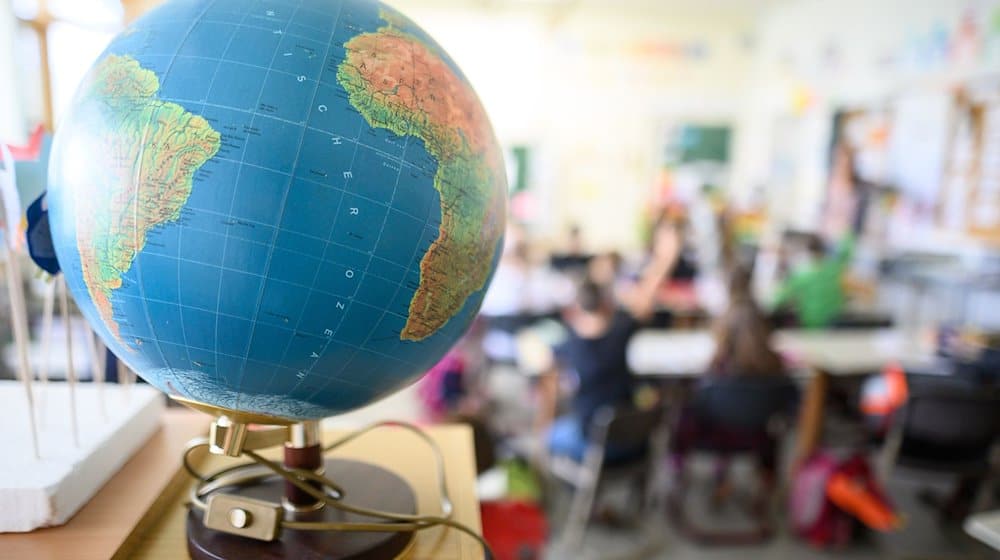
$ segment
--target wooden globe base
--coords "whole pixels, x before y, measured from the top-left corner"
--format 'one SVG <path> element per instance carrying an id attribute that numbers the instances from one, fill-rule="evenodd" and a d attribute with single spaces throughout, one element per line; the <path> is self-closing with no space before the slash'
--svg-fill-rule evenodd
<path id="1" fill-rule="evenodd" d="M 187 524 L 188 551 L 193 560 L 282 559 L 326 559 L 389 560 L 403 557 L 412 545 L 414 534 L 407 532 L 342 532 L 283 529 L 278 540 L 267 542 L 246 538 L 209 529 L 203 524 L 201 512 L 192 508 L 188 515 Z M 408 484 L 396 474 L 371 464 L 351 460 L 327 459 L 325 463 L 325 476 L 345 490 L 345 503 L 365 508 L 408 514 L 416 514 L 416 497 Z M 284 479 L 274 477 L 255 484 L 224 488 L 222 492 L 278 503 L 287 495 Z M 306 513 L 286 513 L 286 518 L 304 521 L 337 522 L 370 522 L 378 520 L 344 512 L 328 506 L 315 511 Z"/>

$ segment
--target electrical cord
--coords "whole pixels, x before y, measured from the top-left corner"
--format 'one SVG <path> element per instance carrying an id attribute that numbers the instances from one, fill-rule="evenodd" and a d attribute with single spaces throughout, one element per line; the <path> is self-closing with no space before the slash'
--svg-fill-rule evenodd
<path id="1" fill-rule="evenodd" d="M 198 438 L 190 442 L 182 457 L 183 468 L 197 481 L 190 490 L 190 507 L 203 512 L 207 510 L 206 496 L 225 487 L 250 483 L 277 475 L 320 502 L 342 511 L 381 520 L 377 522 L 320 522 L 281 520 L 281 528 L 309 531 L 372 532 L 414 532 L 440 526 L 452 528 L 472 537 L 483 549 L 487 560 L 495 559 L 491 548 L 483 537 L 467 526 L 452 519 L 453 504 L 447 488 L 444 459 L 439 447 L 423 430 L 411 424 L 395 421 L 376 422 L 347 435 L 325 446 L 322 453 L 328 453 L 376 429 L 390 427 L 402 428 L 417 436 L 427 444 L 435 457 L 441 505 L 441 515 L 407 514 L 360 507 L 345 503 L 343 489 L 324 476 L 305 469 L 290 469 L 251 450 L 241 451 L 250 460 L 206 474 L 200 472 L 191 464 L 191 453 L 198 448 L 210 446 L 208 438 Z"/>

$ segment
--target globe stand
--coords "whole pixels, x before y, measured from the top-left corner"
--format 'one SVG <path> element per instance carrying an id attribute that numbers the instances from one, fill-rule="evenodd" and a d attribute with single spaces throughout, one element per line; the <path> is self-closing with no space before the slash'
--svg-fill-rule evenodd
<path id="1" fill-rule="evenodd" d="M 382 560 L 403 557 L 412 545 L 413 532 L 394 532 L 320 531 L 282 527 L 282 522 L 341 523 L 379 523 L 384 521 L 330 507 L 279 476 L 264 472 L 257 475 L 227 478 L 221 475 L 202 496 L 208 506 L 203 510 L 191 507 L 187 520 L 187 540 L 189 554 L 193 560 L 312 558 Z M 339 459 L 323 459 L 317 421 L 291 423 L 278 419 L 267 419 L 273 427 L 262 430 L 250 430 L 246 422 L 249 418 L 217 409 L 218 416 L 211 426 L 208 449 L 214 454 L 237 457 L 245 450 L 255 450 L 284 444 L 284 467 L 313 471 L 335 481 L 344 501 L 356 507 L 407 514 L 416 514 L 416 500 L 414 492 L 404 480 L 392 472 L 364 462 Z M 215 409 L 202 404 L 183 401 L 188 405 L 201 410 Z M 255 424 L 266 418 L 254 417 Z"/>

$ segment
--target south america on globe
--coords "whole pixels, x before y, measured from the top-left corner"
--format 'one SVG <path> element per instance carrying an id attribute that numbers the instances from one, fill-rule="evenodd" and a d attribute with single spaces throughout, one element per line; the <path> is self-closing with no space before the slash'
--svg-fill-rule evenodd
<path id="1" fill-rule="evenodd" d="M 441 47 L 404 15 L 375 0 L 172 0 L 142 17 L 116 37 L 84 78 L 53 142 L 48 200 L 53 241 L 65 277 L 80 310 L 117 355 L 145 379 L 168 394 L 229 410 L 294 420 L 326 417 L 365 405 L 417 379 L 461 337 L 476 314 L 499 257 L 506 216 L 506 177 L 501 153 L 485 111 L 465 77 Z"/>

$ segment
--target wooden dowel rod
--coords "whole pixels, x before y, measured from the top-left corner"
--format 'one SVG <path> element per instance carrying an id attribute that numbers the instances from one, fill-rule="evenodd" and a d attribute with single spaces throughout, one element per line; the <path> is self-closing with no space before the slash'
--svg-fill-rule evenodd
<path id="1" fill-rule="evenodd" d="M 5 267 L 7 278 L 12 327 L 18 356 L 18 374 L 23 384 L 25 390 L 28 408 L 29 424 L 34 455 L 36 460 L 40 459 L 38 433 L 34 407 L 34 397 L 32 389 L 32 371 L 29 364 L 26 310 L 19 266 L 16 253 L 8 246 L 6 253 L 6 260 Z"/>
<path id="2" fill-rule="evenodd" d="M 76 396 L 75 392 L 77 379 L 73 361 L 72 340 L 72 323 L 69 311 L 68 298 L 68 289 L 66 284 L 64 275 L 58 276 L 59 287 L 60 311 L 65 327 L 66 352 L 67 366 L 67 382 L 69 387 L 71 427 L 74 443 L 79 448 L 79 429 L 78 425 Z"/>

